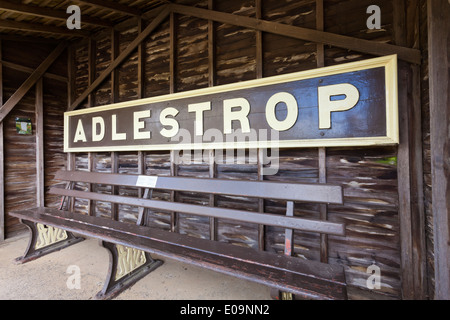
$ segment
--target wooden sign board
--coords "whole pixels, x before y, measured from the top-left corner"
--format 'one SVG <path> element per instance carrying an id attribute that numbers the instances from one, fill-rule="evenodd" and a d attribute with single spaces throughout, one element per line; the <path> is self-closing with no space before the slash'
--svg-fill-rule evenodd
<path id="1" fill-rule="evenodd" d="M 397 75 L 397 57 L 394 55 L 362 61 L 255 80 L 109 105 L 68 112 L 64 115 L 64 152 L 90 152 L 113 151 L 210 149 L 249 148 L 275 148 L 361 146 L 395 144 L 399 143 L 398 120 Z"/>

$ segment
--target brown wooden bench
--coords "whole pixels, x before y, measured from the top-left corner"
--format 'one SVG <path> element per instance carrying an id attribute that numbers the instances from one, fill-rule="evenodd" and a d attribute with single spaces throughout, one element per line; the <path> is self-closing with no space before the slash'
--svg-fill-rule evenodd
<path id="1" fill-rule="evenodd" d="M 346 285 L 343 267 L 266 251 L 261 251 L 212 240 L 199 238 L 146 226 L 147 209 L 181 213 L 252 223 L 259 225 L 282 227 L 286 229 L 285 252 L 291 253 L 293 241 L 293 230 L 299 230 L 341 236 L 345 235 L 345 225 L 338 223 L 294 217 L 294 202 L 343 203 L 342 187 L 323 184 L 306 184 L 176 177 L 162 177 L 138 175 L 98 173 L 77 171 L 58 171 L 56 179 L 68 181 L 68 188 L 52 187 L 49 193 L 61 196 L 107 202 L 139 207 L 139 214 L 136 225 L 107 218 L 80 214 L 71 211 L 44 207 L 12 212 L 11 215 L 17 217 L 31 229 L 31 238 L 27 253 L 17 261 L 25 262 L 79 241 L 73 234 L 100 239 L 103 246 L 110 251 L 110 264 L 108 277 L 102 291 L 97 294 L 96 298 L 111 298 L 162 264 L 162 261 L 152 259 L 150 253 L 192 264 L 263 284 L 307 299 L 347 299 Z M 260 198 L 286 201 L 286 215 L 281 215 L 150 199 L 152 189 Z M 77 190 L 73 187 L 76 182 L 127 187 L 143 188 L 145 192 L 143 198 Z M 42 237 L 51 241 L 43 247 L 37 245 Z M 124 261 L 132 261 L 131 265 L 124 266 Z"/>

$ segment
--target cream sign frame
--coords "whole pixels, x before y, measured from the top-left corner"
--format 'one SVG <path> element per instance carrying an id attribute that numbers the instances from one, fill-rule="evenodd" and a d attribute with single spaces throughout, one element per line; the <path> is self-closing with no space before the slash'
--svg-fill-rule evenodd
<path id="1" fill-rule="evenodd" d="M 132 151 L 206 149 L 331 147 L 388 145 L 399 144 L 397 81 L 397 55 L 378 58 L 300 72 L 161 96 L 67 112 L 64 115 L 64 152 Z M 188 138 L 180 139 L 180 132 L 187 133 Z M 213 129 L 215 134 L 214 139 L 209 134 Z M 242 141 L 235 138 L 243 135 Z"/>

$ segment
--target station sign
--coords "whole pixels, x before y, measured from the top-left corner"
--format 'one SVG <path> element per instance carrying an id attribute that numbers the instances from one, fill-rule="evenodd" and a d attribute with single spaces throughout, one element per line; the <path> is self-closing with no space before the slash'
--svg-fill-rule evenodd
<path id="1" fill-rule="evenodd" d="M 204 149 L 333 147 L 386 145 L 399 144 L 398 121 L 397 72 L 397 57 L 394 55 L 289 74 L 149 98 L 67 112 L 64 115 L 64 152 L 132 151 Z"/>

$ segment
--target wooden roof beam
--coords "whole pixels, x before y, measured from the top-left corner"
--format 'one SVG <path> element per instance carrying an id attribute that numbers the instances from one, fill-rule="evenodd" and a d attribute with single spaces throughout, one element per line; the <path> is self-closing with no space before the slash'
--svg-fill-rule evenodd
<path id="1" fill-rule="evenodd" d="M 317 43 L 321 43 L 360 52 L 381 56 L 397 54 L 399 59 L 419 65 L 421 64 L 421 54 L 420 50 L 414 49 L 383 43 L 341 35 L 331 33 L 317 30 L 300 27 L 248 17 L 242 16 L 211 10 L 188 6 L 175 4 L 169 4 L 171 10 L 176 13 L 214 21 L 243 27 L 297 39 Z"/>
<path id="2" fill-rule="evenodd" d="M 82 0 L 75 0 L 75 2 L 79 3 L 83 3 L 89 5 L 105 9 L 108 9 L 113 11 L 119 13 L 132 16 L 140 16 L 142 13 L 139 9 L 118 3 L 118 2 L 107 1 L 103 0 L 88 0 L 90 1 Z"/>
<path id="3" fill-rule="evenodd" d="M 40 7 L 36 6 L 27 4 L 15 3 L 8 1 L 0 0 L 0 10 L 15 12 L 21 14 L 40 17 L 61 20 L 66 21 L 69 16 L 66 12 L 67 11 L 51 8 Z M 96 26 L 107 27 L 114 27 L 113 23 L 111 22 L 96 18 L 85 15 L 82 15 L 81 24 L 87 24 Z"/>
<path id="4" fill-rule="evenodd" d="M 60 35 L 76 37 L 90 37 L 90 32 L 83 30 L 76 30 L 78 29 L 71 30 L 67 28 L 41 24 L 24 22 L 20 22 L 9 20 L 0 20 L 0 28 L 10 29 L 17 30 L 33 32 L 39 32 Z"/>
<path id="5" fill-rule="evenodd" d="M 61 42 L 48 56 L 34 71 L 16 91 L 8 100 L 4 105 L 0 107 L 0 121 L 1 123 L 4 119 L 23 97 L 37 82 L 45 73 L 48 69 L 64 51 L 68 45 L 67 42 Z"/>

